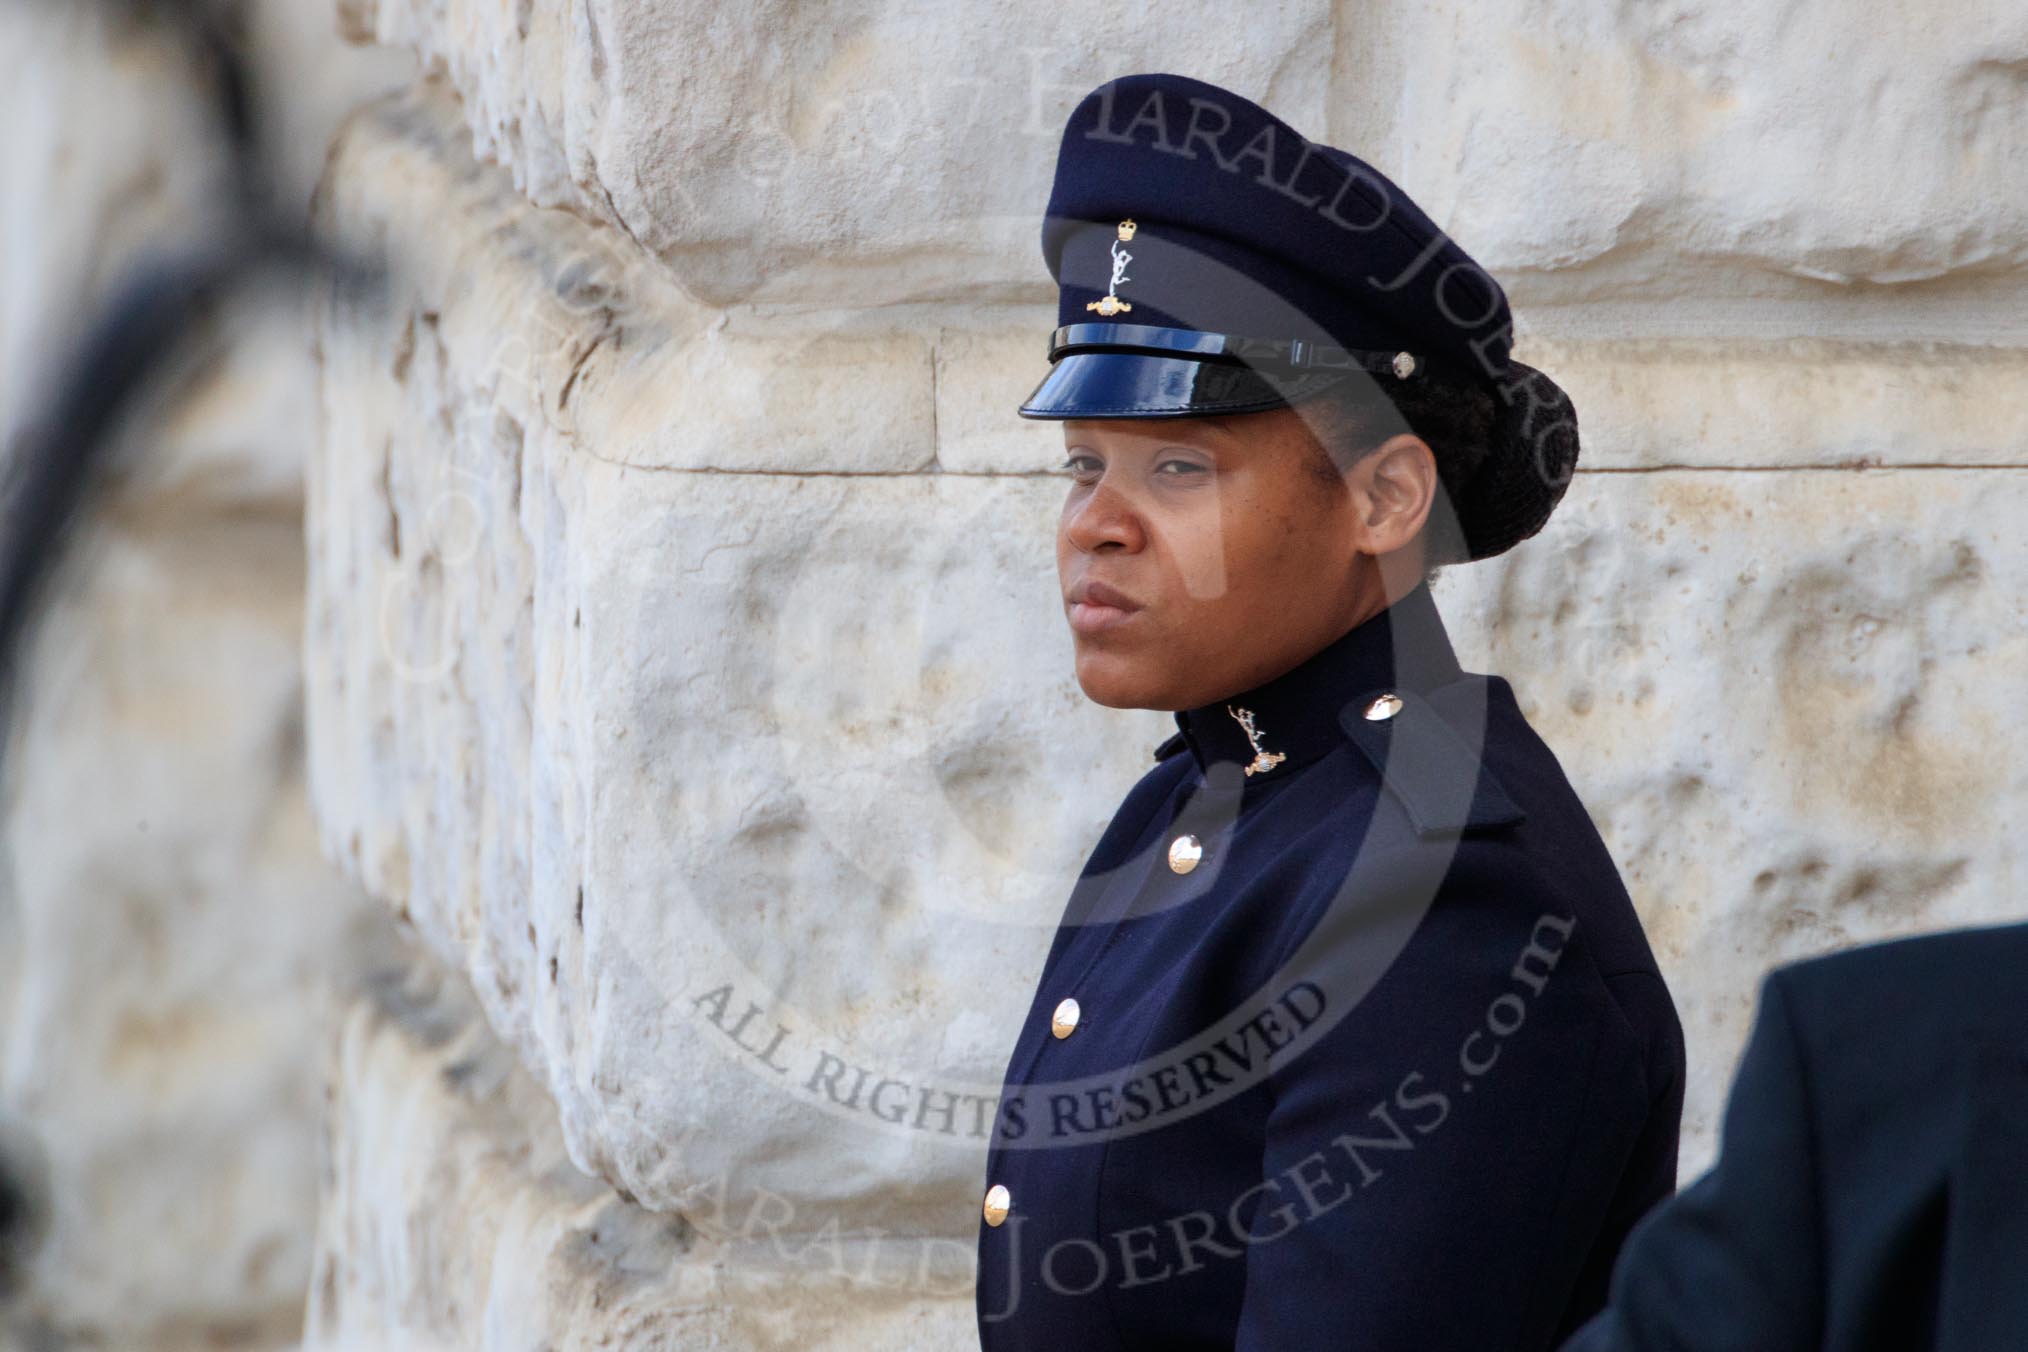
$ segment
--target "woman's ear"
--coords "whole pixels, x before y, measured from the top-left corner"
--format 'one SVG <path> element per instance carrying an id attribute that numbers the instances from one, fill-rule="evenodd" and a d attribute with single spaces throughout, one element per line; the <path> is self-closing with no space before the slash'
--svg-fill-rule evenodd
<path id="1" fill-rule="evenodd" d="M 1360 551 L 1377 556 L 1393 554 L 1417 543 L 1430 512 L 1439 484 L 1433 453 L 1425 441 L 1411 433 L 1400 433 L 1391 437 L 1362 458 L 1347 473 L 1347 484 L 1352 493 L 1363 535 Z"/>

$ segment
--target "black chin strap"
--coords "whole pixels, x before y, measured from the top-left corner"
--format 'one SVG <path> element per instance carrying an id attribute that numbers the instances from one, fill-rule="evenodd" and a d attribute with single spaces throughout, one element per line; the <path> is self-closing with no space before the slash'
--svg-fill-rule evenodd
<path id="1" fill-rule="evenodd" d="M 1049 360 L 1082 351 L 1130 352 L 1228 362 L 1250 366 L 1268 365 L 1294 370 L 1361 370 L 1406 380 L 1427 368 L 1426 357 L 1407 351 L 1345 348 L 1300 338 L 1273 339 L 1140 324 L 1085 322 L 1061 326 L 1050 335 Z"/>

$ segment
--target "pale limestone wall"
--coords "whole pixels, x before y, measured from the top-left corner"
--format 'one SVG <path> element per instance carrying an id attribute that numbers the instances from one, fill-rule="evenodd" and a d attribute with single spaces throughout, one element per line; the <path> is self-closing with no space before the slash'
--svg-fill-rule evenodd
<path id="1" fill-rule="evenodd" d="M 0 1238 L 20 1284 L 0 1297 L 0 1347 L 156 1349 L 293 1347 L 299 1335 L 314 1246 L 322 1111 L 319 1051 L 335 1026 L 329 983 L 368 962 L 388 926 L 384 912 L 321 860 L 303 778 L 301 458 L 313 414 L 311 364 L 300 316 L 270 307 L 234 308 L 190 350 L 122 441 L 123 470 L 73 542 L 74 561 L 30 650 L 7 756 L 0 866 L 0 1168 L 38 1201 L 35 1224 Z M 0 437 L 10 449 L 77 329 L 140 254 L 201 239 L 219 214 L 219 165 L 188 68 L 143 22 L 110 20 L 98 5 L 0 5 Z M 282 152 L 278 192 L 302 211 L 338 113 L 408 74 L 409 58 L 342 47 L 329 16 L 278 2 L 250 13 L 257 68 L 281 87 L 267 124 Z"/>
<path id="2" fill-rule="evenodd" d="M 1165 67 L 1223 82 L 1378 162 L 1510 287 L 1522 355 L 1567 384 L 1585 427 L 1582 469 L 1549 529 L 1502 559 L 1447 571 L 1438 592 L 1468 664 L 1507 675 L 1606 831 L 1674 986 L 1691 1046 L 1684 1175 L 1703 1167 L 1760 974 L 1773 962 L 1892 933 L 2017 916 L 2027 575 L 2028 322 L 2024 322 L 2028 23 L 1997 0 L 1936 19 L 1880 4 L 1345 6 L 1125 6 L 438 4 L 342 0 L 349 32 L 422 54 L 434 79 L 358 113 L 331 152 L 320 219 L 399 266 L 389 295 L 329 298 L 320 317 L 321 403 L 309 481 L 309 780 L 326 852 L 413 927 L 422 985 L 471 1006 L 445 1034 L 384 993 L 353 1008 L 331 1069 L 333 1153 L 312 1309 L 322 1345 L 402 1336 L 466 1346 L 960 1346 L 969 1340 L 968 1260 L 981 1180 L 981 1123 L 1074 870 L 1169 720 L 1094 708 L 1074 686 L 1050 560 L 1057 434 L 1014 420 L 1054 312 L 1033 237 L 1066 102 L 1107 75 Z M 829 1285 L 779 1268 L 874 1251 L 872 1230 L 914 1246 L 913 1278 Z M 636 1238 L 622 1259 L 581 1237 L 611 1222 Z"/>
<path id="3" fill-rule="evenodd" d="M 960 296 L 971 302 L 1033 295 L 1036 207 L 1046 196 L 1064 110 L 1104 75 L 1130 69 L 1219 69 L 1232 84 L 1272 98 L 1291 118 L 1314 125 L 1325 115 L 1335 27 L 1327 0 L 1249 6 L 1243 20 L 1218 0 L 1174 0 L 1159 11 L 1121 2 L 1062 5 L 866 3 L 861 0 L 765 0 L 731 9 L 695 0 L 648 5 L 602 0 L 581 4 L 337 0 L 352 31 L 419 51 L 459 94 L 477 155 L 505 165 L 527 199 L 614 225 L 706 304 L 775 303 L 869 305 Z"/>
<path id="4" fill-rule="evenodd" d="M 332 1154 L 305 1345 L 414 1352 L 473 1347 L 531 1349 L 960 1347 L 972 1340 L 971 1261 L 969 1245 L 803 1231 L 793 1202 L 767 1193 L 742 1204 L 711 1188 L 682 1213 L 632 1205 L 574 1165 L 557 1130 L 554 1104 L 510 1049 L 495 1038 L 459 978 L 419 954 L 408 968 L 388 970 L 346 1016 L 330 1071 Z"/>

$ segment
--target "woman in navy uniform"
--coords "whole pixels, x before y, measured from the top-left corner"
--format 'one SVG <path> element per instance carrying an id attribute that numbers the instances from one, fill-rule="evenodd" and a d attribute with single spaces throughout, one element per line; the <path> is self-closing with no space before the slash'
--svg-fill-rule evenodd
<path id="1" fill-rule="evenodd" d="M 1121 804 L 1077 879 L 1010 1057 L 982 1184 L 977 1311 L 986 1352 L 1086 1349 L 1549 1349 L 1599 1308 L 1622 1237 L 1674 1185 L 1684 1057 L 1677 1014 L 1615 866 L 1553 755 L 1524 720 L 1506 680 L 1461 670 L 1427 585 L 1431 567 L 1492 556 L 1540 529 L 1577 458 L 1576 416 L 1550 379 L 1513 359 L 1505 294 L 1396 187 L 1353 155 L 1311 142 L 1247 99 L 1184 77 L 1144 74 L 1109 82 L 1080 102 L 1064 132 L 1042 243 L 1061 301 L 1048 372 L 1020 413 L 1063 422 L 1070 480 L 1057 549 L 1081 688 L 1102 705 L 1173 710 L 1178 728 Z"/>

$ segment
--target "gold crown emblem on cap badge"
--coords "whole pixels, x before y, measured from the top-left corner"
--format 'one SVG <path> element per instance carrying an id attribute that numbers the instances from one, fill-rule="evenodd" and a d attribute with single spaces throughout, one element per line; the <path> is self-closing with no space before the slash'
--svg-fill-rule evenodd
<path id="1" fill-rule="evenodd" d="M 1121 242 L 1133 240 L 1137 227 L 1136 222 L 1130 218 L 1119 222 L 1117 229 L 1117 239 L 1111 244 L 1112 271 L 1108 294 L 1096 301 L 1087 303 L 1087 308 L 1107 317 L 1133 309 L 1131 304 L 1118 298 L 1117 287 L 1128 280 L 1125 270 L 1133 256 L 1120 247 Z"/>
<path id="2" fill-rule="evenodd" d="M 1227 705 L 1227 711 L 1238 722 L 1248 739 L 1251 748 L 1255 754 L 1254 760 L 1244 767 L 1245 774 L 1250 777 L 1257 773 L 1264 773 L 1286 759 L 1285 753 L 1265 751 L 1261 746 L 1252 711 Z"/>

